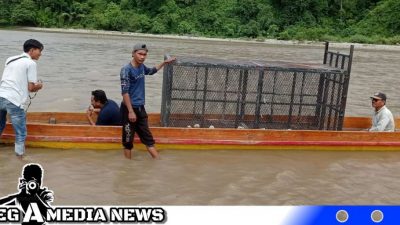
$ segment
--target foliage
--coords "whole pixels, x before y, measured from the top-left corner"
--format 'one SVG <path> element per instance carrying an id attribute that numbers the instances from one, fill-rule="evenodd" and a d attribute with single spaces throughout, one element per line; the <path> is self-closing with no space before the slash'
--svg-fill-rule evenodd
<path id="1" fill-rule="evenodd" d="M 10 16 L 11 18 L 10 5 L 10 1 L 8 0 L 3 0 L 1 1 L 0 2 L 0 25 L 11 25 Z"/>
<path id="2" fill-rule="evenodd" d="M 196 35 L 214 37 L 252 38 L 263 40 L 267 38 L 306 40 L 340 40 L 367 43 L 386 43 L 391 44 L 399 42 L 400 30 L 400 0 L 251 0 L 110 0 L 0 0 L 0 26 L 11 26 L 15 25 L 26 26 L 53 27 L 72 27 L 163 34 Z"/>
<path id="3" fill-rule="evenodd" d="M 359 23 L 357 29 L 358 33 L 365 35 L 370 35 L 372 34 L 377 35 L 381 35 L 387 37 L 398 35 L 400 35 L 400 0 L 387 0 L 379 3 L 377 7 L 370 11 L 366 17 L 361 21 Z"/>
<path id="4" fill-rule="evenodd" d="M 36 15 L 35 10 L 37 6 L 34 4 L 36 3 L 31 0 L 24 0 L 17 4 L 12 8 L 10 20 L 11 24 L 16 25 L 27 25 L 29 26 L 36 25 Z"/>

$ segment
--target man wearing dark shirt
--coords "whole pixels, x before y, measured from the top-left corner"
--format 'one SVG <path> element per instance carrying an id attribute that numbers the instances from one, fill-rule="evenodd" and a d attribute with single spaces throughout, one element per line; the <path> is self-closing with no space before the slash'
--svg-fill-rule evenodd
<path id="1" fill-rule="evenodd" d="M 112 100 L 107 99 L 105 92 L 102 90 L 96 90 L 92 92 L 91 100 L 91 104 L 87 111 L 87 117 L 91 125 L 103 125 L 107 126 L 108 125 L 113 126 L 121 125 L 121 117 L 120 110 L 117 104 Z M 95 123 L 92 117 L 98 113 L 96 122 Z"/>
<path id="2" fill-rule="evenodd" d="M 133 46 L 132 57 L 131 61 L 123 66 L 120 73 L 121 85 L 121 92 L 123 99 L 123 103 L 121 104 L 122 124 L 122 143 L 124 147 L 124 155 L 127 159 L 131 159 L 131 151 L 133 147 L 134 134 L 137 133 L 141 141 L 146 147 L 151 156 L 156 159 L 160 157 L 154 145 L 155 143 L 154 139 L 148 125 L 148 116 L 145 107 L 145 76 L 154 74 L 162 68 L 166 64 L 174 62 L 177 58 L 173 57 L 165 60 L 157 66 L 150 68 L 144 65 L 144 62 L 147 57 L 148 49 L 146 45 L 140 43 Z"/>

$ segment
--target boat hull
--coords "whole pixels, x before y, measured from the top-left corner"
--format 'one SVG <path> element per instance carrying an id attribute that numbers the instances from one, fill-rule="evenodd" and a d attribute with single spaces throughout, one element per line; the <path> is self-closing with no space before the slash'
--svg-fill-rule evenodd
<path id="1" fill-rule="evenodd" d="M 369 132 L 361 130 L 371 125 L 368 118 L 348 118 L 345 121 L 347 131 L 292 130 L 233 129 L 220 128 L 175 128 L 157 127 L 159 116 L 155 114 L 150 116 L 151 124 L 151 130 L 156 141 L 156 145 L 159 150 L 167 149 L 182 150 L 356 150 L 360 151 L 373 150 L 400 150 L 400 132 Z M 80 113 L 29 113 L 27 126 L 28 132 L 26 143 L 28 147 L 67 149 L 121 149 L 121 136 L 122 128 L 117 126 L 88 126 L 85 115 Z M 12 144 L 15 138 L 12 126 L 8 123 L 0 141 L 3 143 Z M 135 137 L 135 149 L 146 149 L 143 145 Z M 52 121 L 58 122 L 52 125 Z"/>

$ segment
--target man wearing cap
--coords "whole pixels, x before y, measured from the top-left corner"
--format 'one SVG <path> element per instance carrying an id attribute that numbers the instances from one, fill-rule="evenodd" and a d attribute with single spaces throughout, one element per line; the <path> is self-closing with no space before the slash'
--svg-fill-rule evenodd
<path id="1" fill-rule="evenodd" d="M 395 129 L 395 125 L 393 116 L 390 110 L 385 106 L 386 104 L 386 96 L 384 93 L 378 92 L 374 94 L 374 95 L 370 97 L 372 101 L 372 106 L 373 108 L 374 106 L 375 110 L 372 120 L 372 127 L 368 130 L 371 131 L 386 131 L 393 132 Z"/>
<path id="2" fill-rule="evenodd" d="M 123 98 L 123 102 L 121 103 L 122 125 L 122 143 L 124 147 L 124 156 L 129 159 L 131 159 L 131 152 L 133 145 L 134 134 L 136 131 L 141 141 L 146 147 L 153 158 L 159 158 L 159 154 L 154 146 L 155 142 L 148 126 L 148 117 L 144 106 L 145 104 L 145 76 L 154 74 L 166 64 L 170 63 L 176 60 L 174 57 L 167 59 L 157 66 L 150 68 L 143 64 L 147 56 L 148 50 L 147 45 L 142 43 L 134 45 L 132 53 L 132 60 L 121 68 L 120 74 L 121 86 L 121 91 Z"/>
<path id="3" fill-rule="evenodd" d="M 43 44 L 38 41 L 33 39 L 30 39 L 24 42 L 23 48 L 24 52 L 20 55 L 9 57 L 6 61 L 4 70 L 0 84 L 0 136 L 4 129 L 6 124 L 6 114 L 10 115 L 11 122 L 15 132 L 15 153 L 21 159 L 25 152 L 25 140 L 27 135 L 26 122 L 26 113 L 25 111 L 26 103 L 29 97 L 29 92 L 36 92 L 42 88 L 42 82 L 37 79 L 37 68 L 35 60 L 39 59 L 44 48 Z"/>

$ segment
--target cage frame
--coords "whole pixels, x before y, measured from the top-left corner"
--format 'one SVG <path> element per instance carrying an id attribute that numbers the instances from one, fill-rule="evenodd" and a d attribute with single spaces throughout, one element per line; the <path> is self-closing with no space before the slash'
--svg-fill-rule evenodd
<path id="1" fill-rule="evenodd" d="M 239 63 L 232 61 L 210 59 L 206 62 L 199 61 L 195 62 L 191 62 L 179 61 L 165 66 L 163 74 L 162 99 L 161 110 L 161 125 L 166 127 L 171 126 L 170 120 L 171 116 L 172 94 L 172 85 L 174 81 L 174 69 L 177 66 L 184 66 L 196 68 L 204 68 L 205 86 L 208 81 L 208 70 L 224 68 L 227 74 L 233 69 L 241 71 L 239 77 L 240 82 L 238 86 L 243 88 L 238 93 L 235 119 L 233 127 L 237 127 L 241 125 L 246 117 L 245 108 L 248 101 L 246 101 L 248 76 L 249 71 L 258 71 L 257 94 L 255 104 L 254 122 L 251 128 L 261 128 L 260 113 L 262 104 L 263 84 L 264 77 L 266 72 L 293 72 L 292 87 L 290 95 L 291 102 L 288 104 L 290 108 L 287 117 L 286 125 L 282 129 L 289 129 L 293 128 L 292 120 L 296 119 L 293 115 L 292 107 L 297 104 L 294 103 L 296 82 L 297 76 L 303 75 L 303 81 L 306 73 L 315 73 L 320 75 L 319 80 L 315 114 L 317 119 L 311 129 L 328 130 L 342 130 L 343 124 L 353 56 L 354 50 L 354 45 L 350 46 L 349 54 L 345 54 L 329 50 L 329 42 L 325 42 L 325 47 L 322 64 L 315 65 L 289 62 L 271 61 L 267 65 L 260 61 L 241 62 Z M 203 100 L 195 98 L 194 101 L 200 101 L 202 105 L 202 111 L 200 115 L 196 115 L 201 118 L 199 126 L 206 127 L 205 103 L 211 101 L 206 98 L 208 90 L 206 85 L 203 90 Z M 334 95 L 331 96 L 332 99 L 328 99 L 329 89 L 329 82 L 333 82 L 333 89 L 335 89 L 335 85 L 339 85 L 337 99 L 333 99 Z M 337 102 L 338 106 L 331 106 L 327 105 L 328 100 Z M 328 114 L 328 120 L 317 116 Z M 272 104 L 279 104 L 272 99 L 270 103 L 273 110 Z M 335 80 L 339 75 L 339 81 Z M 165 55 L 166 59 L 170 55 Z M 302 106 L 300 102 L 300 112 Z M 330 79 L 331 74 L 334 78 Z M 196 87 L 195 92 L 199 91 Z M 273 114 L 271 111 L 271 120 Z M 192 116 L 195 116 L 194 112 Z"/>

